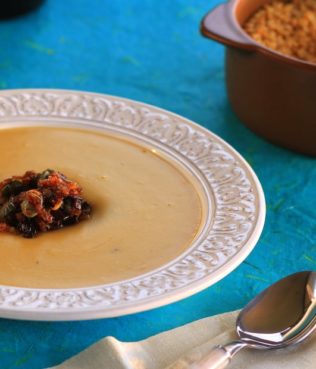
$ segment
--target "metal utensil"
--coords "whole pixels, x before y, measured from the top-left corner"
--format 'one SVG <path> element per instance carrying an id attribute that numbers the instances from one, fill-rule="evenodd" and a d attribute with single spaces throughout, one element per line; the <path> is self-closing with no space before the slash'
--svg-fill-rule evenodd
<path id="1" fill-rule="evenodd" d="M 242 349 L 247 347 L 257 349 L 279 349 L 291 345 L 298 344 L 308 337 L 316 329 L 316 272 L 308 271 L 291 275 L 277 282 L 262 292 L 247 305 L 240 313 L 237 319 L 236 326 L 236 330 L 240 340 L 221 346 L 216 347 L 200 361 L 188 365 L 185 369 L 223 369 L 229 364 L 233 356 Z M 167 369 L 174 369 L 178 367 L 176 363 Z"/>

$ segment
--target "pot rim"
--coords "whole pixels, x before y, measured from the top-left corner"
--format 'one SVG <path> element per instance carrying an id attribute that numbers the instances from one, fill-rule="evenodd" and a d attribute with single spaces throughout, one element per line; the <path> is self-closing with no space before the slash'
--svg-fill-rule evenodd
<path id="1" fill-rule="evenodd" d="M 248 35 L 246 31 L 241 26 L 237 19 L 237 15 L 236 15 L 238 6 L 241 0 L 229 0 L 228 2 L 220 4 L 204 16 L 201 22 L 200 30 L 203 36 L 224 44 L 229 46 L 254 52 L 259 52 L 273 59 L 278 60 L 287 64 L 291 64 L 301 68 L 316 70 L 316 63 L 311 62 L 283 54 L 264 45 L 258 42 Z"/>

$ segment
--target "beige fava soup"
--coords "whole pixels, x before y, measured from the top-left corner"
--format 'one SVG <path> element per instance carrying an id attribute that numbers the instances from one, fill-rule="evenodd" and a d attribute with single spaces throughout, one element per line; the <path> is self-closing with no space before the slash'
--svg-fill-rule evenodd
<path id="1" fill-rule="evenodd" d="M 28 170 L 42 171 L 47 168 L 52 168 L 60 171 L 81 185 L 85 197 L 93 206 L 92 218 L 79 224 L 60 230 L 42 234 L 33 239 L 25 239 L 19 236 L 5 233 L 0 234 L 0 284 L 23 287 L 46 288 L 59 288 L 78 287 L 102 284 L 129 278 L 145 273 L 170 261 L 184 252 L 197 234 L 201 221 L 201 202 L 194 185 L 179 169 L 151 151 L 126 140 L 95 131 L 55 127 L 6 128 L 0 131 L 0 179 L 21 174 Z"/>

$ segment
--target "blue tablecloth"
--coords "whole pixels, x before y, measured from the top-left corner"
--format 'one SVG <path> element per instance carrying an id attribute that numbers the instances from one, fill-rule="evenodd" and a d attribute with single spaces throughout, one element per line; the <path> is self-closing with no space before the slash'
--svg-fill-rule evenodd
<path id="1" fill-rule="evenodd" d="M 199 33 L 199 23 L 202 16 L 219 1 L 215 0 L 116 0 L 48 0 L 37 11 L 13 20 L 0 22 L 0 89 L 39 87 L 79 89 L 123 96 L 159 106 L 185 116 L 217 133 L 231 144 L 246 158 L 258 175 L 265 191 L 267 204 L 267 216 L 265 228 L 258 245 L 245 262 L 222 281 L 198 294 L 182 301 L 156 310 L 120 318 L 91 321 L 54 323 L 0 320 L 0 369 L 27 368 L 36 369 L 54 365 L 75 354 L 104 336 L 111 335 L 121 340 L 137 340 L 206 316 L 240 308 L 268 284 L 289 273 L 305 269 L 316 269 L 316 198 L 315 194 L 316 174 L 315 160 L 278 148 L 256 136 L 241 124 L 230 109 L 226 95 L 224 81 L 224 51 L 223 47 L 201 37 Z"/>

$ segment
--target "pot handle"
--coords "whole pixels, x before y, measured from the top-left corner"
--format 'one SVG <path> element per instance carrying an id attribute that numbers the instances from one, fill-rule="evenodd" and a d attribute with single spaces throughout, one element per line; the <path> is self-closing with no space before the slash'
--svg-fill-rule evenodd
<path id="1" fill-rule="evenodd" d="M 230 15 L 228 6 L 230 5 L 229 3 L 220 5 L 210 12 L 202 19 L 201 24 L 201 33 L 206 37 L 222 43 L 226 45 L 249 50 L 253 50 L 256 48 L 256 44 L 251 42 L 247 36 L 239 29 L 236 24 L 236 20 Z"/>

